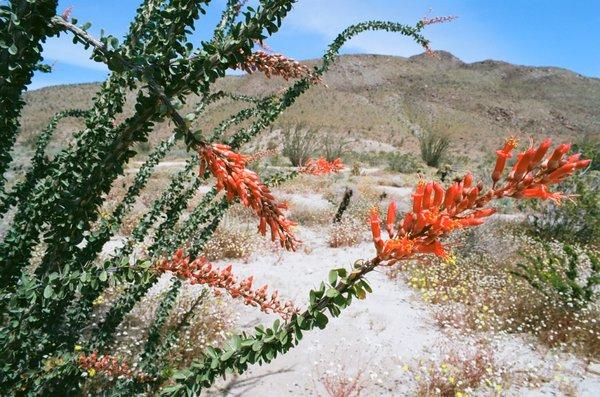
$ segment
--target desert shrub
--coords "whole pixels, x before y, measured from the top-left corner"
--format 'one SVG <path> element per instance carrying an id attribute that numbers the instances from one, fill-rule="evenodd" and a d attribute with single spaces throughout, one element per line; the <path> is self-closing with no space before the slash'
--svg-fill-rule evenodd
<path id="1" fill-rule="evenodd" d="M 340 368 L 340 370 L 333 372 L 327 372 L 320 377 L 323 388 L 329 397 L 358 397 L 365 388 L 366 379 L 364 377 L 364 369 L 360 368 L 353 374 L 349 374 L 346 368 Z"/>
<path id="2" fill-rule="evenodd" d="M 304 165 L 307 161 L 314 153 L 319 144 L 320 141 L 317 130 L 303 125 L 297 125 L 285 130 L 283 134 L 284 137 L 283 150 L 282 154 L 289 159 L 293 166 L 299 166 Z"/>
<path id="3" fill-rule="evenodd" d="M 447 154 L 451 142 L 449 137 L 443 133 L 435 132 L 424 132 L 419 138 L 421 157 L 428 166 L 434 167 L 438 167 L 441 161 Z"/>
<path id="4" fill-rule="evenodd" d="M 542 205 L 535 204 L 533 211 L 529 216 L 533 234 L 548 239 L 555 239 L 570 243 L 579 243 L 600 246 L 600 173 L 595 170 L 586 175 L 578 176 L 562 184 L 561 189 L 568 194 L 573 196 L 573 200 L 564 200 L 560 203 L 553 202 Z"/>
<path id="5" fill-rule="evenodd" d="M 600 284 L 600 261 L 592 252 L 583 252 L 579 249 L 566 244 L 562 245 L 562 252 L 553 252 L 548 244 L 544 244 L 547 250 L 545 254 L 537 255 L 523 254 L 525 261 L 518 263 L 512 273 L 525 280 L 534 288 L 543 294 L 549 299 L 555 301 L 566 309 L 578 310 L 587 306 L 594 301 L 598 291 L 596 287 Z"/>
<path id="6" fill-rule="evenodd" d="M 409 153 L 391 153 L 388 158 L 388 167 L 391 171 L 409 174 L 416 173 L 422 170 L 424 167 L 423 161 L 419 158 Z"/>
<path id="7" fill-rule="evenodd" d="M 580 153 L 585 158 L 591 159 L 591 163 L 589 166 L 589 171 L 600 171 L 600 142 L 597 137 L 587 136 L 586 138 L 579 142 L 573 145 L 573 151 L 576 153 Z"/>
<path id="8" fill-rule="evenodd" d="M 324 133 L 320 140 L 323 146 L 324 156 L 327 161 L 331 162 L 338 158 L 342 158 L 346 154 L 348 150 L 348 146 L 352 144 L 355 140 L 348 138 L 348 137 L 338 133 Z"/>
<path id="9" fill-rule="evenodd" d="M 290 204 L 290 219 L 299 224 L 305 226 L 328 225 L 331 221 L 334 215 L 334 210 L 331 206 L 325 207 L 311 205 L 307 203 L 296 203 L 294 202 Z"/>
<path id="10" fill-rule="evenodd" d="M 441 359 L 436 360 L 430 359 L 420 360 L 417 366 L 409 367 L 410 371 L 417 380 L 418 389 L 416 395 L 420 397 L 449 397 L 466 396 L 468 391 L 484 386 L 493 394 L 501 394 L 503 387 L 502 373 L 497 367 L 492 349 L 483 342 L 479 342 L 473 346 L 464 348 L 460 350 L 445 348 Z"/>
<path id="11" fill-rule="evenodd" d="M 328 242 L 329 246 L 334 248 L 352 246 L 356 245 L 365 240 L 365 222 L 352 217 L 345 217 L 339 222 L 337 222 L 330 226 Z"/>
<path id="12" fill-rule="evenodd" d="M 206 258 L 213 261 L 225 259 L 242 259 L 246 260 L 253 254 L 259 250 L 264 244 L 262 240 L 256 233 L 255 226 L 246 224 L 240 223 L 230 218 L 221 224 L 215 231 L 211 239 L 204 246 L 202 252 Z"/>
<path id="13" fill-rule="evenodd" d="M 211 347 L 220 347 L 229 339 L 234 329 L 235 316 L 226 297 L 217 295 L 206 289 L 188 286 L 183 288 L 174 305 L 176 309 L 171 312 L 160 330 L 161 337 L 168 337 L 176 331 L 178 336 L 164 358 L 171 371 L 187 367 L 192 363 L 193 359 Z M 116 331 L 115 338 L 110 349 L 134 368 L 144 364 L 142 359 L 146 346 L 145 342 L 148 337 L 149 327 L 168 291 L 167 288 L 160 291 L 149 293 L 144 301 L 144 305 L 137 306 L 129 313 L 125 317 Z M 85 392 L 95 394 L 102 394 L 105 389 L 111 387 L 111 380 L 100 376 L 94 376 L 88 372 Z M 106 312 L 124 290 L 119 291 L 107 291 L 95 304 L 96 315 L 98 319 L 102 319 L 102 312 Z"/>
<path id="14" fill-rule="evenodd" d="M 425 301 L 433 304 L 434 315 L 440 327 L 450 327 L 465 331 L 504 333 L 528 333 L 537 337 L 540 342 L 585 356 L 591 357 L 600 353 L 600 323 L 593 319 L 600 313 L 597 301 L 575 310 L 554 292 L 551 299 L 523 278 L 515 275 L 516 265 L 522 258 L 521 253 L 524 249 L 529 256 L 546 258 L 550 255 L 566 257 L 561 244 L 545 244 L 523 234 L 523 227 L 503 221 L 495 221 L 476 229 L 459 234 L 452 243 L 457 247 L 454 258 L 446 261 L 435 259 L 404 263 L 400 269 L 390 269 L 390 278 L 402 277 L 408 285 L 417 290 Z M 586 262 L 579 274 L 586 275 L 578 280 L 579 285 L 586 285 L 592 263 Z"/>
<path id="15" fill-rule="evenodd" d="M 354 176 L 360 176 L 362 173 L 361 167 L 361 163 L 359 162 L 354 162 L 352 165 L 351 171 L 351 175 Z"/>

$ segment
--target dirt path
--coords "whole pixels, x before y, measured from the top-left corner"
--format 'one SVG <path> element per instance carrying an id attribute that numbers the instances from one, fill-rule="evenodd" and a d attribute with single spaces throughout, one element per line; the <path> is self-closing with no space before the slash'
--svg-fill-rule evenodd
<path id="1" fill-rule="evenodd" d="M 600 389 L 600 377 L 585 371 L 584 363 L 568 355 L 546 354 L 524 338 L 513 335 L 494 337 L 490 335 L 451 335 L 437 328 L 427 304 L 422 302 L 417 293 L 399 280 L 390 280 L 384 272 L 375 272 L 367 276 L 374 292 L 363 301 L 356 301 L 337 318 L 333 318 L 325 330 L 316 330 L 306 333 L 299 346 L 265 366 L 254 366 L 246 373 L 221 382 L 211 390 L 210 396 L 301 396 L 326 395 L 323 388 L 315 378 L 327 371 L 343 371 L 353 377 L 358 369 L 364 369 L 368 385 L 361 396 L 412 395 L 416 387 L 405 365 L 415 365 L 416 359 L 435 355 L 440 344 L 473 345 L 478 338 L 485 337 L 491 339 L 498 360 L 511 366 L 515 374 L 545 378 L 549 382 L 540 388 L 534 383 L 510 390 L 506 395 L 543 396 L 555 395 L 564 382 L 572 385 L 580 396 L 597 396 Z M 291 298 L 299 305 L 306 301 L 309 289 L 318 286 L 321 281 L 326 280 L 330 268 L 342 266 L 350 267 L 355 260 L 369 257 L 373 251 L 371 244 L 366 242 L 351 248 L 329 248 L 314 230 L 303 229 L 299 232 L 311 252 L 283 253 L 281 257 L 267 255 L 255 258 L 247 263 L 233 261 L 235 273 L 242 275 L 254 275 L 256 286 L 268 282 L 271 288 L 279 289 L 283 296 Z M 251 331 L 260 321 L 269 324 L 277 317 L 261 314 L 240 304 L 241 328 Z M 488 388 L 483 395 L 489 395 Z"/>

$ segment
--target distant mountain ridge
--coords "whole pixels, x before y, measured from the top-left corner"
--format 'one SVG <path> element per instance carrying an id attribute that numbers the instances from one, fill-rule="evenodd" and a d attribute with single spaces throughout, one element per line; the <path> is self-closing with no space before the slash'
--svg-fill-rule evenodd
<path id="1" fill-rule="evenodd" d="M 313 88 L 284 113 L 278 122 L 278 126 L 305 124 L 322 130 L 348 133 L 366 139 L 394 145 L 401 150 L 414 150 L 416 143 L 415 135 L 427 130 L 441 131 L 453 137 L 453 149 L 456 153 L 468 155 L 488 152 L 510 133 L 524 137 L 542 134 L 565 140 L 588 138 L 597 139 L 600 134 L 600 79 L 586 77 L 562 68 L 521 66 L 499 61 L 487 60 L 468 64 L 446 51 L 437 51 L 433 57 L 421 54 L 409 58 L 377 55 L 343 55 L 323 78 L 326 85 Z M 25 94 L 26 106 L 22 115 L 23 144 L 30 143 L 54 112 L 69 108 L 90 106 L 99 84 L 78 84 L 43 88 Z M 278 79 L 267 80 L 260 74 L 240 76 L 228 76 L 218 84 L 218 88 L 253 95 L 262 95 L 276 91 L 291 83 Z M 242 105 L 223 100 L 212 107 L 198 127 L 207 130 L 228 114 L 241 109 Z M 66 121 L 57 141 L 67 137 L 80 126 L 76 121 Z M 173 127 L 165 123 L 156 126 L 151 142 L 167 135 Z M 319 61 L 305 61 L 311 65 Z"/>

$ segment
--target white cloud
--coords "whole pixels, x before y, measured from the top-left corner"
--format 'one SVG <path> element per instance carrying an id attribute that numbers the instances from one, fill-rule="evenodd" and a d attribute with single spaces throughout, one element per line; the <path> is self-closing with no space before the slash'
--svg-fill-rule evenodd
<path id="1" fill-rule="evenodd" d="M 43 52 L 42 54 L 46 63 L 53 64 L 60 67 L 60 63 L 92 70 L 107 72 L 108 68 L 104 64 L 90 60 L 91 52 L 91 48 L 86 50 L 81 43 L 73 44 L 71 36 L 62 35 L 58 38 L 54 37 L 47 40 L 43 45 Z"/>

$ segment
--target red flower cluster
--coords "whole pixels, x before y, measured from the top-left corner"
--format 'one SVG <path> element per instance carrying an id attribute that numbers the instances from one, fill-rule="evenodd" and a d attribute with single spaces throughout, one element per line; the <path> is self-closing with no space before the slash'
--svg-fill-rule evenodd
<path id="1" fill-rule="evenodd" d="M 255 290 L 252 289 L 253 277 L 251 276 L 239 282 L 236 279 L 231 270 L 232 266 L 230 265 L 223 269 L 214 269 L 212 264 L 207 261 L 204 257 L 197 258 L 191 262 L 189 257 L 185 257 L 182 248 L 178 249 L 170 260 L 164 259 L 157 264 L 157 268 L 161 271 L 170 271 L 176 275 L 187 280 L 192 284 L 204 284 L 214 288 L 218 288 L 226 290 L 233 298 L 242 298 L 245 304 L 250 306 L 259 307 L 262 312 L 269 313 L 271 312 L 279 314 L 282 318 L 286 320 L 299 311 L 290 300 L 284 303 L 281 302 L 278 297 L 279 294 L 277 290 L 269 296 L 267 292 L 268 286 L 265 285 Z"/>
<path id="2" fill-rule="evenodd" d="M 251 54 L 243 63 L 238 67 L 250 74 L 258 71 L 264 73 L 267 78 L 274 76 L 280 76 L 286 80 L 306 77 L 310 77 L 313 82 L 320 82 L 321 80 L 319 76 L 314 75 L 309 67 L 298 62 L 281 54 L 272 54 L 262 51 L 258 51 Z"/>
<path id="3" fill-rule="evenodd" d="M 472 175 L 468 174 L 460 181 L 454 183 L 445 190 L 438 182 L 419 183 L 413 195 L 412 211 L 406 214 L 398 229 L 395 230 L 396 204 L 392 202 L 388 208 L 385 227 L 390 238 L 386 242 L 382 239 L 379 215 L 376 209 L 372 210 L 370 216 L 371 229 L 378 259 L 392 264 L 420 253 L 432 253 L 443 258 L 449 255 L 439 239 L 457 229 L 479 225 L 496 210 L 486 207 L 491 200 L 505 197 L 551 199 L 557 201 L 564 197 L 562 193 L 553 193 L 548 190 L 548 185 L 559 182 L 576 170 L 588 166 L 591 160 L 579 160 L 579 154 L 565 157 L 571 145 L 559 145 L 549 157 L 543 159 L 552 143 L 548 138 L 537 147 L 532 146 L 525 151 L 517 155 L 517 160 L 502 186 L 496 186 L 505 169 L 506 163 L 516 145 L 516 141 L 511 137 L 497 153 L 496 165 L 492 174 L 493 188 L 484 191 L 482 182 L 474 186 Z"/>
<path id="4" fill-rule="evenodd" d="M 79 366 L 86 370 L 90 376 L 94 376 L 97 373 L 101 373 L 106 376 L 113 377 L 122 377 L 130 379 L 134 377 L 141 381 L 148 381 L 148 375 L 142 373 L 134 374 L 127 364 L 119 361 L 116 357 L 108 355 L 99 355 L 96 351 L 89 355 L 80 355 L 77 360 Z"/>
<path id="5" fill-rule="evenodd" d="M 322 157 L 315 160 L 309 159 L 304 166 L 300 168 L 299 172 L 301 173 L 315 175 L 323 175 L 333 173 L 338 173 L 345 167 L 340 158 L 338 158 L 329 163 L 325 158 Z"/>
<path id="6" fill-rule="evenodd" d="M 217 180 L 217 190 L 226 190 L 228 201 L 236 197 L 247 207 L 252 208 L 260 220 L 259 225 L 259 232 L 265 236 L 267 226 L 271 227 L 271 240 L 279 239 L 281 246 L 289 250 L 295 250 L 297 241 L 290 229 L 296 224 L 285 218 L 283 212 L 287 207 L 285 203 L 276 203 L 268 187 L 261 181 L 256 173 L 247 169 L 246 164 L 251 158 L 247 156 L 234 152 L 226 144 L 201 145 L 198 151 L 201 160 L 199 172 L 202 176 L 207 168 Z"/>

